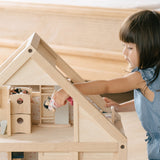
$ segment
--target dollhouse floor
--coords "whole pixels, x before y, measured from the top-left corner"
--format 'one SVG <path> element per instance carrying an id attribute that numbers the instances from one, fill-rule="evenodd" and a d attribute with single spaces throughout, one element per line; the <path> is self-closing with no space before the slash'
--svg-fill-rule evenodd
<path id="1" fill-rule="evenodd" d="M 73 127 L 68 127 L 64 128 L 58 127 L 59 128 L 51 127 L 46 127 L 32 126 L 32 133 L 30 134 L 11 134 L 13 135 L 9 137 L 7 136 L 0 137 L 0 150 L 5 151 L 26 151 L 30 152 L 34 151 L 34 152 L 47 150 L 49 150 L 47 151 L 61 148 L 61 146 L 65 145 L 68 143 L 73 142 Z"/>

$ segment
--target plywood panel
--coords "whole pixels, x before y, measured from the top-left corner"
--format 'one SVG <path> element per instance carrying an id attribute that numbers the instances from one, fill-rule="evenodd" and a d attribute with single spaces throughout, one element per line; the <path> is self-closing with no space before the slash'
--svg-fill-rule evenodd
<path id="1" fill-rule="evenodd" d="M 40 68 L 33 60 L 29 60 L 6 82 L 6 85 L 55 85 L 58 84 L 49 77 L 47 73 Z"/>
<path id="2" fill-rule="evenodd" d="M 113 137 L 112 137 L 99 125 L 96 122 L 87 112 L 80 107 L 79 108 L 79 141 L 82 142 L 115 142 L 115 138 L 114 140 Z"/>

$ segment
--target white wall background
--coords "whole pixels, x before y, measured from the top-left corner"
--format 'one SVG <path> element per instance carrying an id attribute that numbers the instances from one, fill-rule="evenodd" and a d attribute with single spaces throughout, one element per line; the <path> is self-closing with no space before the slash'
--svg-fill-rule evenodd
<path id="1" fill-rule="evenodd" d="M 19 2 L 23 3 L 24 2 L 33 3 L 37 3 L 54 4 L 70 5 L 79 6 L 87 6 L 98 7 L 115 8 L 138 8 L 155 9 L 159 9 L 160 7 L 160 0 L 0 0 L 2 2 Z"/>

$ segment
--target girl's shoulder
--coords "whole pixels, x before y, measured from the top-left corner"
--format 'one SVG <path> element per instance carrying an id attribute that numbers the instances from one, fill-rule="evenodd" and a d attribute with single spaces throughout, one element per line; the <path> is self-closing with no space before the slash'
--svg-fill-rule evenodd
<path id="1" fill-rule="evenodd" d="M 143 79 L 146 83 L 148 87 L 152 90 L 157 90 L 157 88 L 160 88 L 160 72 L 159 75 L 156 80 L 152 83 L 149 83 L 153 80 L 154 76 L 156 67 L 149 68 L 143 69 L 139 69 L 137 66 L 136 68 L 131 71 L 134 72 L 139 72 L 141 75 Z"/>
<path id="2" fill-rule="evenodd" d="M 137 67 L 133 69 L 132 72 L 140 72 L 140 73 L 142 77 L 147 83 L 151 82 L 153 78 L 155 73 L 155 69 L 157 68 L 154 67 L 152 68 L 140 69 Z"/>

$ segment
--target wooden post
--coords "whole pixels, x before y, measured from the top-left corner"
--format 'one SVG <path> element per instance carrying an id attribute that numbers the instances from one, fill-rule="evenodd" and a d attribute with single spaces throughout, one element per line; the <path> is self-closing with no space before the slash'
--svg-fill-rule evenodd
<path id="1" fill-rule="evenodd" d="M 79 140 L 79 106 L 77 102 L 75 100 L 74 103 L 74 107 L 73 105 L 74 115 L 74 142 L 77 142 L 78 144 Z M 78 152 L 74 152 L 72 153 L 73 159 L 74 160 L 79 160 L 79 153 Z"/>

